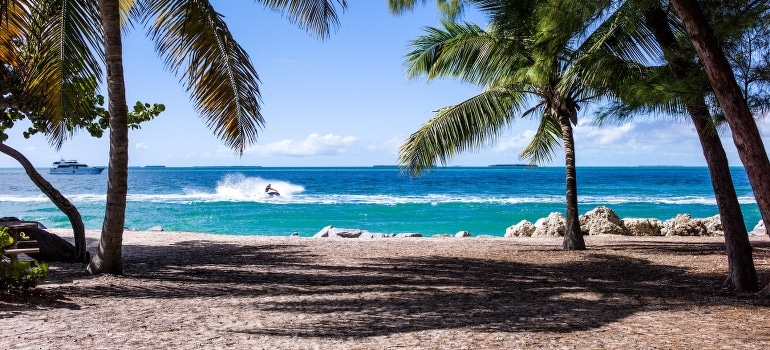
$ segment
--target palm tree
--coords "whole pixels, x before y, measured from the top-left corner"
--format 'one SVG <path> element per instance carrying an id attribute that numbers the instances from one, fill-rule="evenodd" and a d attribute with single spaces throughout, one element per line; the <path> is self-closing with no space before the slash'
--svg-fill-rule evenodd
<path id="1" fill-rule="evenodd" d="M 34 184 L 67 216 L 73 229 L 76 253 L 73 261 L 87 262 L 85 230 L 80 214 L 75 206 L 46 180 L 21 153 L 3 142 L 7 136 L 4 130 L 11 127 L 17 119 L 28 118 L 34 126 L 24 136 L 32 132 L 44 132 L 52 146 L 59 148 L 65 138 L 75 130 L 90 125 L 94 118 L 94 92 L 97 86 L 94 77 L 100 73 L 94 69 L 96 60 L 89 49 L 79 55 L 85 48 L 96 43 L 93 36 L 83 36 L 65 29 L 69 23 L 77 22 L 88 31 L 99 30 L 91 13 L 96 9 L 80 3 L 53 1 L 6 1 L 0 2 L 0 59 L 2 66 L 2 107 L 5 111 L 0 132 L 0 152 L 10 156 L 21 164 Z"/>
<path id="2" fill-rule="evenodd" d="M 586 248 L 579 228 L 574 144 L 572 126 L 577 123 L 577 112 L 584 103 L 601 99 L 601 92 L 592 88 L 597 72 L 586 72 L 581 61 L 597 54 L 604 55 L 608 46 L 606 38 L 616 35 L 626 35 L 621 20 L 629 6 L 619 6 L 608 11 L 609 2 L 576 3 L 541 1 L 517 2 L 497 0 L 462 1 L 438 1 L 452 10 L 448 14 L 460 13 L 466 4 L 475 4 L 492 19 L 493 28 L 485 32 L 474 26 L 445 23 L 446 30 L 429 29 L 429 34 L 413 42 L 415 49 L 409 56 L 410 76 L 427 75 L 428 79 L 447 76 L 486 87 L 484 92 L 459 104 L 441 109 L 402 145 L 400 163 L 414 174 L 432 166 L 438 161 L 445 165 L 449 158 L 461 151 L 481 148 L 499 135 L 501 130 L 517 116 L 538 116 L 540 121 L 536 135 L 521 155 L 534 163 L 549 160 L 560 138 L 563 142 L 565 154 L 567 220 L 563 249 L 568 250 Z M 397 13 L 410 9 L 416 1 L 390 0 L 391 10 Z"/>
<path id="3" fill-rule="evenodd" d="M 5 112 L 0 118 L 0 152 L 13 158 L 20 163 L 33 183 L 68 217 L 73 230 L 75 245 L 74 261 L 88 263 L 85 239 L 85 228 L 80 214 L 76 207 L 41 175 L 21 152 L 4 143 L 7 137 L 6 130 L 12 128 L 16 121 L 27 118 L 33 126 L 23 133 L 25 137 L 38 133 L 44 133 L 54 147 L 60 147 L 65 135 L 81 129 L 87 130 L 92 136 L 101 137 L 106 126 L 107 115 L 102 107 L 104 97 L 95 95 L 96 78 L 84 79 L 79 75 L 81 69 L 64 69 L 64 59 L 72 59 L 73 46 L 80 45 L 63 37 L 70 32 L 61 29 L 63 24 L 73 21 L 86 12 L 76 7 L 63 9 L 68 3 L 47 3 L 34 2 L 19 6 L 13 6 L 6 10 L 6 21 L 0 23 L 0 37 L 5 38 L 4 45 L 0 46 L 1 70 L 0 106 Z M 140 123 L 153 118 L 163 111 L 164 106 L 137 103 L 129 116 L 129 127 L 138 129 Z M 40 87 L 41 76 L 58 76 L 53 83 Z M 63 118 L 54 110 L 57 106 L 68 112 Z M 70 67 L 77 67 L 75 63 L 66 63 Z M 49 45 L 58 41 L 63 45 Z M 50 102 L 57 104 L 49 109 Z M 77 110 L 88 106 L 89 110 Z"/>
<path id="4" fill-rule="evenodd" d="M 245 51 L 237 44 L 221 16 L 207 0 L 135 0 L 133 9 L 145 23 L 151 23 L 150 35 L 155 41 L 157 50 L 164 58 L 167 68 L 176 74 L 182 70 L 187 90 L 191 92 L 197 109 L 217 136 L 241 154 L 246 145 L 254 142 L 264 122 L 259 109 L 258 77 Z M 127 14 L 119 6 L 125 2 L 118 0 L 99 0 L 99 11 L 103 28 L 110 115 L 110 158 L 106 213 L 98 251 L 87 269 L 93 273 L 122 274 L 121 252 L 127 188 L 128 145 L 124 79 L 122 67 L 121 14 Z M 331 27 L 339 25 L 334 2 L 344 9 L 347 5 L 345 0 L 259 0 L 268 8 L 285 13 L 291 21 L 322 38 L 329 34 Z"/>
<path id="5" fill-rule="evenodd" d="M 486 87 L 483 92 L 461 103 L 443 108 L 405 141 L 401 148 L 400 163 L 414 175 L 439 163 L 446 164 L 449 158 L 462 151 L 482 148 L 499 135 L 502 129 L 517 117 L 538 117 L 540 122 L 536 135 L 521 155 L 534 163 L 550 159 L 559 139 L 563 141 L 565 154 L 567 213 L 563 250 L 586 249 L 579 225 L 574 144 L 572 126 L 577 123 L 577 115 L 581 105 L 600 97 L 574 70 L 582 55 L 586 55 L 597 43 L 589 34 L 579 45 L 571 44 L 587 33 L 596 13 L 589 11 L 576 11 L 571 7 L 559 8 L 559 18 L 553 16 L 543 7 L 536 4 L 529 9 L 526 5 L 513 11 L 517 14 L 526 13 L 530 21 L 510 26 L 512 13 L 510 4 L 498 1 L 495 6 L 485 7 L 493 19 L 493 27 L 486 31 L 474 25 L 444 22 L 444 29 L 428 28 L 428 34 L 412 42 L 414 50 L 407 55 L 409 77 L 425 75 L 430 79 L 437 77 L 452 77 Z M 554 36 L 552 30 L 560 26 L 566 35 Z"/>
<path id="6" fill-rule="evenodd" d="M 108 183 L 105 215 L 98 249 L 87 268 L 90 273 L 95 274 L 101 273 L 122 274 L 123 270 L 122 255 L 122 236 L 125 217 L 128 171 L 128 138 L 127 111 L 124 76 L 122 61 L 122 50 L 119 1 L 113 0 L 98 0 L 99 13 L 104 32 L 105 65 L 107 72 L 107 86 L 109 101 L 109 113 L 110 141 Z"/>
<path id="7" fill-rule="evenodd" d="M 0 20 L 15 25 L 19 21 L 33 20 L 32 16 L 16 16 L 16 9 L 48 9 L 61 18 L 40 41 L 31 53 L 39 59 L 36 75 L 29 80 L 28 91 L 43 97 L 39 110 L 46 110 L 52 144 L 57 144 L 72 134 L 67 119 L 91 108 L 73 96 L 66 83 L 75 78 L 94 78 L 94 90 L 102 76 L 100 61 L 106 68 L 109 103 L 110 151 L 106 212 L 98 251 L 87 269 L 93 273 L 122 273 L 121 250 L 127 191 L 128 137 L 128 122 L 122 59 L 121 31 L 124 24 L 139 20 L 150 27 L 149 36 L 155 41 L 157 50 L 164 59 L 168 70 L 181 75 L 198 111 L 215 134 L 237 152 L 242 153 L 245 147 L 255 141 L 264 121 L 260 111 L 259 79 L 246 53 L 233 38 L 220 14 L 216 12 L 209 0 L 97 0 L 72 1 L 54 0 L 0 0 Z M 300 27 L 321 38 L 326 38 L 339 23 L 337 11 L 347 7 L 347 0 L 258 0 L 266 8 L 283 13 Z M 9 43 L 10 38 L 0 37 L 4 43 Z"/>
<path id="8" fill-rule="evenodd" d="M 738 290 L 750 291 L 756 288 L 756 276 L 745 226 L 733 184 L 725 153 L 715 129 L 703 96 L 706 92 L 701 92 L 700 97 L 689 98 L 685 107 L 692 119 L 698 133 L 711 174 L 718 206 L 725 231 L 725 237 L 728 248 L 729 273 L 725 284 Z M 641 5 L 641 11 L 629 11 L 626 17 L 616 25 L 628 27 L 625 31 L 633 34 L 625 39 L 611 36 L 609 31 L 603 43 L 605 49 L 600 51 L 593 59 L 600 58 L 591 64 L 591 59 L 584 59 L 584 71 L 577 75 L 591 76 L 592 85 L 598 82 L 597 89 L 608 89 L 607 82 L 614 84 L 616 89 L 633 90 L 633 84 L 627 79 L 617 79 L 617 77 L 631 77 L 640 72 L 649 70 L 638 66 L 622 71 L 617 71 L 616 62 L 631 58 L 653 57 L 658 53 L 650 51 L 655 41 L 669 53 L 677 48 L 671 44 L 677 45 L 668 25 L 668 16 L 651 2 L 636 1 L 623 3 L 615 8 L 620 9 L 624 6 L 635 7 Z M 681 58 L 687 56 L 679 51 L 680 57 L 667 54 L 673 74 L 683 81 L 683 75 L 693 75 L 696 70 L 691 62 L 682 62 Z M 629 96 L 637 99 L 638 109 L 645 105 L 648 111 L 652 103 L 654 109 L 661 108 L 654 105 L 657 101 L 652 96 L 659 92 L 660 82 L 657 82 L 658 89 L 642 89 L 643 95 Z M 487 8 L 493 8 L 495 1 L 467 1 L 478 3 Z M 638 29 L 650 28 L 653 33 L 633 32 L 634 25 Z M 606 6 L 611 5 L 598 2 L 594 6 Z M 664 100 L 659 103 L 670 104 L 670 100 Z M 629 55 L 629 49 L 637 53 Z M 614 43 L 612 48 L 606 43 Z M 654 38 L 652 44 L 648 38 Z M 692 90 L 692 86 L 684 90 Z M 647 23 L 637 23 L 641 20 Z M 671 95 L 663 98 L 670 99 Z M 624 98 L 629 98 L 628 93 Z"/>

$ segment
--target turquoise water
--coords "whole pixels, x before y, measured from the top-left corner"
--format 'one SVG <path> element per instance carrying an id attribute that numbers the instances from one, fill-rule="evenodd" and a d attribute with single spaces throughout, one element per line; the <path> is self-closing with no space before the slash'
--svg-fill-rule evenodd
<path id="1" fill-rule="evenodd" d="M 392 167 L 302 168 L 240 167 L 135 168 L 129 169 L 129 187 L 126 227 L 143 230 L 159 225 L 166 230 L 220 233 L 224 234 L 285 236 L 295 232 L 308 238 L 327 225 L 386 233 L 413 232 L 430 235 L 468 230 L 471 234 L 503 236 L 506 228 L 524 219 L 534 222 L 552 212 L 564 212 L 564 169 L 557 167 L 522 168 L 508 167 L 444 167 L 413 179 Z M 694 217 L 708 217 L 718 213 L 706 167 L 579 167 L 578 172 L 579 210 L 581 214 L 600 205 L 611 207 L 620 217 L 652 217 L 666 220 L 680 213 L 689 213 Z M 38 221 L 51 228 L 68 228 L 69 221 L 30 181 L 22 169 L 0 169 L 0 215 Z M 103 219 L 107 172 L 99 175 L 49 175 L 46 169 L 40 169 L 46 178 L 79 208 L 88 229 L 100 229 Z M 733 176 L 747 225 L 750 231 L 761 218 L 743 168 L 733 168 Z M 281 192 L 281 197 L 266 197 L 264 189 L 268 183 Z"/>

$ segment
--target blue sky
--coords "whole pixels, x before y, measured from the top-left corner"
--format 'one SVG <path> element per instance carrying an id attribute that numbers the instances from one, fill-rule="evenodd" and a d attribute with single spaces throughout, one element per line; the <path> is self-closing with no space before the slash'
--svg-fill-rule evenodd
<path id="1" fill-rule="evenodd" d="M 407 80 L 402 59 L 408 50 L 407 42 L 421 34 L 424 26 L 438 26 L 439 17 L 433 6 L 425 6 L 412 13 L 397 17 L 390 14 L 385 0 L 350 1 L 349 8 L 342 16 L 340 29 L 325 41 L 319 41 L 293 25 L 279 14 L 267 11 L 249 1 L 213 1 L 215 8 L 223 14 L 236 39 L 247 50 L 261 78 L 262 112 L 266 120 L 257 142 L 239 156 L 217 139 L 196 114 L 178 79 L 165 70 L 143 28 L 134 29 L 124 40 L 125 69 L 129 106 L 138 101 L 166 104 L 166 112 L 130 133 L 129 161 L 131 166 L 158 165 L 174 166 L 215 165 L 258 166 L 366 166 L 378 164 L 396 164 L 398 145 L 433 115 L 432 110 L 461 101 L 478 92 L 479 88 L 451 81 L 433 81 L 428 83 L 423 79 Z M 578 166 L 645 165 L 705 165 L 695 131 L 689 124 L 658 120 L 638 121 L 629 124 L 599 128 L 591 124 L 591 114 L 584 114 L 575 130 Z M 81 131 L 58 151 L 50 148 L 42 135 L 25 140 L 20 134 L 27 125 L 19 125 L 11 131 L 7 144 L 21 151 L 38 167 L 47 167 L 60 158 L 75 159 L 94 165 L 107 165 L 109 150 L 108 138 L 96 139 Z M 520 162 L 518 155 L 530 139 L 536 126 L 533 122 L 523 119 L 515 122 L 500 139 L 480 152 L 463 154 L 453 159 L 451 165 L 482 165 Z M 723 139 L 732 165 L 741 165 L 728 132 Z M 770 143 L 770 129 L 765 121 L 759 124 L 766 145 Z M 0 167 L 19 167 L 13 159 L 1 155 Z M 547 165 L 562 166 L 564 155 L 560 153 Z M 467 20 L 479 22 L 480 18 L 471 15 Z"/>

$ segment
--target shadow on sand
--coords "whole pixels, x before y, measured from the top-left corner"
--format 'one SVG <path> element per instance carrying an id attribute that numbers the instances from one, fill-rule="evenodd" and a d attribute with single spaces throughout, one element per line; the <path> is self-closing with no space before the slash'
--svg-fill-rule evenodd
<path id="1" fill-rule="evenodd" d="M 679 255 L 725 254 L 723 244 L 620 243 L 579 253 L 552 251 L 553 260 L 530 263 L 444 256 L 372 258 L 360 257 L 352 267 L 335 264 L 333 257 L 319 257 L 302 244 L 249 245 L 245 246 L 205 241 L 189 241 L 170 246 L 124 246 L 125 277 L 137 280 L 127 284 L 102 283 L 90 286 L 67 285 L 59 288 L 59 293 L 90 298 L 120 298 L 126 300 L 141 298 L 192 298 L 221 297 L 244 298 L 246 304 L 256 312 L 296 313 L 297 321 L 290 327 L 255 327 L 241 332 L 264 335 L 315 337 L 366 337 L 425 330 L 469 327 L 480 331 L 527 332 L 563 332 L 593 329 L 643 311 L 656 310 L 678 310 L 707 305 L 739 305 L 769 306 L 769 300 L 752 295 L 737 295 L 718 290 L 724 272 L 696 273 L 684 266 L 656 264 L 640 256 L 647 253 Z M 89 278 L 85 273 L 66 269 L 60 272 L 62 280 Z M 65 299 L 51 304 L 43 302 L 43 307 L 72 307 Z M 632 251 L 637 254 L 614 254 L 616 250 Z M 146 256 L 156 257 L 148 262 Z"/>

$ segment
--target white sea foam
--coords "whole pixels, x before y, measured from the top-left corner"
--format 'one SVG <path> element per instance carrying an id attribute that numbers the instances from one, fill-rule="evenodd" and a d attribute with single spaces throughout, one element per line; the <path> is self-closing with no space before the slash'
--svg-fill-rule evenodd
<path id="1" fill-rule="evenodd" d="M 539 195 L 483 196 L 476 194 L 471 195 L 461 194 L 353 194 L 307 193 L 302 185 L 279 179 L 246 176 L 240 173 L 225 175 L 212 189 L 198 188 L 187 188 L 179 193 L 129 193 L 127 200 L 131 202 L 176 203 L 219 202 L 247 202 L 293 204 L 365 204 L 378 205 L 427 204 L 434 206 L 449 204 L 494 204 L 515 205 L 538 204 L 556 204 L 564 202 L 564 194 Z M 590 205 L 619 205 L 633 203 L 647 203 L 671 205 L 716 205 L 714 196 L 666 196 L 591 195 L 578 197 L 580 203 Z M 13 203 L 42 203 L 51 201 L 42 194 L 30 195 L 0 195 L 0 202 Z M 84 193 L 82 194 L 65 194 L 69 200 L 76 203 L 91 202 L 104 202 L 106 194 Z M 263 189 L 269 184 L 280 192 L 281 197 L 269 197 Z M 739 197 L 740 204 L 756 204 L 754 196 L 746 195 Z"/>
<path id="2" fill-rule="evenodd" d="M 255 202 L 293 204 L 361 204 L 384 205 L 413 204 L 429 204 L 433 206 L 455 203 L 504 204 L 514 205 L 527 204 L 552 204 L 565 202 L 563 195 L 526 196 L 503 196 L 493 197 L 437 194 L 409 195 L 374 194 L 370 195 L 356 194 L 306 194 L 303 186 L 280 180 L 232 176 L 224 179 L 211 191 L 186 189 L 182 193 L 170 194 L 128 194 L 127 199 L 130 202 L 179 203 L 212 202 Z M 633 203 L 648 203 L 672 205 L 716 205 L 714 197 L 685 196 L 677 197 L 590 196 L 579 196 L 579 203 L 591 205 L 619 205 Z M 41 203 L 51 201 L 45 195 L 26 196 L 0 195 L 0 202 L 13 203 Z M 103 202 L 106 198 L 104 194 L 77 194 L 66 196 L 73 203 L 93 202 Z M 268 183 L 281 193 L 281 197 L 270 197 L 263 191 Z M 741 204 L 756 204 L 753 196 L 738 197 Z"/>
<path id="3" fill-rule="evenodd" d="M 46 196 L 42 194 L 31 196 L 0 195 L 0 202 L 33 203 L 46 202 L 50 202 L 50 199 Z M 106 198 L 106 194 L 76 194 L 74 195 L 64 195 L 68 200 L 72 202 L 92 202 L 97 201 L 104 202 Z"/>
<path id="4" fill-rule="evenodd" d="M 285 200 L 290 200 L 296 195 L 305 191 L 303 186 L 293 184 L 289 182 L 276 179 L 266 179 L 259 177 L 247 177 L 241 174 L 232 174 L 226 176 L 223 180 L 219 181 L 216 188 L 216 198 L 220 200 L 241 201 Z M 280 197 L 271 197 L 265 192 L 265 188 L 269 185 L 280 193 Z"/>

